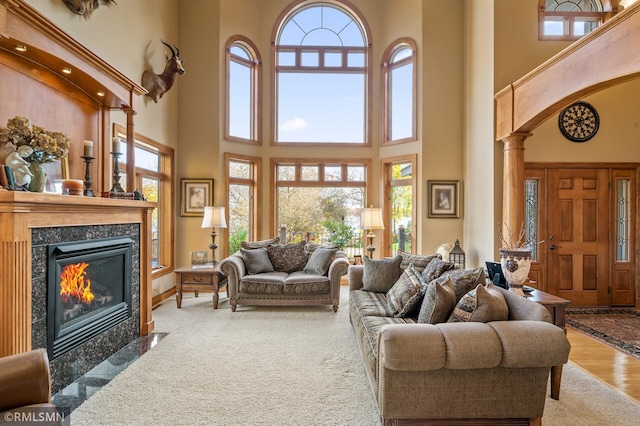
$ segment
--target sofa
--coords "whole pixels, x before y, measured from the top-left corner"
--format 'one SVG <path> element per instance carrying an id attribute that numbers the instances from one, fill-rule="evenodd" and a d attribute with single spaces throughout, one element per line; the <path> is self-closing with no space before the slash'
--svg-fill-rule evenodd
<path id="1" fill-rule="evenodd" d="M 486 282 L 483 268 L 459 270 L 436 256 L 405 255 L 404 260 L 386 259 L 382 262 L 404 263 L 396 281 L 382 285 L 382 281 L 394 279 L 382 273 L 367 273 L 367 267 L 376 270 L 375 262 L 365 258 L 365 265 L 352 265 L 348 270 L 350 297 L 350 320 L 357 344 L 378 409 L 382 423 L 386 425 L 409 424 L 521 424 L 540 425 L 544 409 L 549 372 L 552 366 L 561 366 L 568 361 L 570 344 L 563 330 L 552 324 L 549 313 L 543 306 Z M 405 279 L 405 286 L 427 289 L 418 303 L 403 316 L 399 316 L 392 301 L 409 301 L 392 293 L 400 282 L 411 274 L 414 280 Z M 485 311 L 479 316 L 474 316 L 485 307 L 487 297 L 500 302 L 498 308 Z M 409 257 L 423 261 L 422 270 L 417 272 Z M 448 264 L 446 268 L 427 268 L 431 263 Z M 455 310 L 444 314 L 453 304 Z M 482 321 L 482 315 L 487 315 L 488 321 Z M 475 307 L 471 302 L 476 297 Z"/>
<path id="2" fill-rule="evenodd" d="M 41 348 L 0 358 L 0 420 L 0 424 L 11 423 L 15 419 L 17 424 L 60 425 L 64 421 L 61 416 L 57 416 L 56 408 L 51 402 L 49 363 L 46 350 Z M 26 421 L 16 421 L 22 419 Z"/>
<path id="3" fill-rule="evenodd" d="M 236 311 L 237 305 L 332 305 L 334 312 L 337 312 L 340 299 L 340 285 L 341 277 L 346 275 L 349 264 L 346 254 L 334 246 L 328 245 L 308 244 L 304 241 L 290 244 L 279 244 L 279 238 L 254 242 L 244 242 L 240 250 L 221 261 L 220 268 L 227 275 L 229 298 L 232 311 Z"/>

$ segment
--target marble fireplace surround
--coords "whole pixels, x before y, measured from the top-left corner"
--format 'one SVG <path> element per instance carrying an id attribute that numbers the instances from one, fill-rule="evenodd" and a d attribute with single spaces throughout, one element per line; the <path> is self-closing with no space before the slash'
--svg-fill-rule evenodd
<path id="1" fill-rule="evenodd" d="M 132 303 L 132 310 L 139 312 L 139 322 L 136 316 L 133 329 L 131 320 L 114 327 L 116 335 L 123 336 L 122 341 L 151 333 L 153 329 L 151 283 L 151 213 L 156 204 L 150 202 L 15 191 L 0 190 L 0 357 L 26 351 L 42 344 L 38 311 L 40 307 L 33 300 L 34 293 L 38 296 L 38 284 L 33 282 L 38 276 L 38 267 L 32 267 L 33 253 L 38 251 L 45 242 L 40 239 L 42 235 L 56 236 L 64 233 L 49 228 L 69 228 L 64 231 L 70 239 L 79 236 L 99 238 L 103 235 L 120 234 L 134 232 L 138 251 L 134 256 L 139 258 L 138 267 L 133 274 L 138 273 L 139 290 Z M 91 340 L 89 348 L 102 343 Z M 114 349 L 107 345 L 101 349 Z M 58 358 L 63 360 L 66 354 Z M 58 376 L 66 376 L 68 372 Z"/>

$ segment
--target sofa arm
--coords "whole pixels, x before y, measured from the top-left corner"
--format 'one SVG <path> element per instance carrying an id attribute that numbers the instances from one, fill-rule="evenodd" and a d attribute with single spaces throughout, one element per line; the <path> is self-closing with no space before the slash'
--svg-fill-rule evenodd
<path id="1" fill-rule="evenodd" d="M 44 349 L 37 349 L 0 358 L 0 412 L 30 405 L 51 403 L 50 385 L 50 374 L 47 354 Z"/>
<path id="2" fill-rule="evenodd" d="M 349 291 L 362 289 L 363 285 L 362 281 L 364 269 L 364 265 L 351 265 L 348 269 Z"/>
<path id="3" fill-rule="evenodd" d="M 331 262 L 327 273 L 329 277 L 332 284 L 336 283 L 340 286 L 340 281 L 342 276 L 346 274 L 349 266 L 349 262 L 347 257 L 344 252 L 339 251 Z"/>
<path id="4" fill-rule="evenodd" d="M 236 252 L 220 262 L 220 268 L 227 276 L 227 287 L 230 299 L 235 299 L 238 292 L 240 281 L 247 273 L 246 267 L 244 261 L 240 252 Z"/>

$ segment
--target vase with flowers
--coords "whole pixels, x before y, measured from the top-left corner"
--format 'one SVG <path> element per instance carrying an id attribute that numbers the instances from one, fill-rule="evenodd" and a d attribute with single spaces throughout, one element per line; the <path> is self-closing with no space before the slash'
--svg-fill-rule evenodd
<path id="1" fill-rule="evenodd" d="M 514 238 L 509 227 L 505 225 L 507 233 L 506 237 L 500 230 L 500 238 L 502 243 L 502 247 L 499 251 L 502 271 L 511 291 L 519 295 L 524 296 L 523 285 L 527 281 L 531 265 L 532 256 L 531 242 L 526 240 L 526 232 L 523 224 L 517 238 Z"/>
<path id="2" fill-rule="evenodd" d="M 8 120 L 6 127 L 0 127 L 0 147 L 6 155 L 5 165 L 12 169 L 17 186 L 33 192 L 43 192 L 46 181 L 46 172 L 42 164 L 62 160 L 68 156 L 70 145 L 70 140 L 66 134 L 59 132 L 53 132 L 36 125 L 32 125 L 27 117 L 17 116 Z"/>

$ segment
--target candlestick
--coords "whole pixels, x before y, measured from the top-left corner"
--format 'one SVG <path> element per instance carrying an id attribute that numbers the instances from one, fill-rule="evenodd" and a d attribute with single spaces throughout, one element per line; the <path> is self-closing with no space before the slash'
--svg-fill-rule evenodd
<path id="1" fill-rule="evenodd" d="M 90 169 L 90 165 L 94 157 L 90 156 L 82 156 L 86 164 L 85 183 L 84 181 L 85 185 L 84 195 L 89 197 L 93 197 L 95 196 L 92 191 L 92 183 Z"/>
<path id="2" fill-rule="evenodd" d="M 125 192 L 122 187 L 119 181 L 121 177 L 119 167 L 119 158 L 122 154 L 122 153 L 115 151 L 110 153 L 114 156 L 114 165 L 113 178 L 114 182 L 110 192 Z"/>
<path id="3" fill-rule="evenodd" d="M 112 153 L 119 153 L 120 151 L 120 138 L 118 137 L 113 137 L 112 142 Z"/>
<path id="4" fill-rule="evenodd" d="M 84 157 L 93 157 L 93 142 L 89 140 L 85 140 L 84 143 L 84 149 L 83 153 Z"/>

